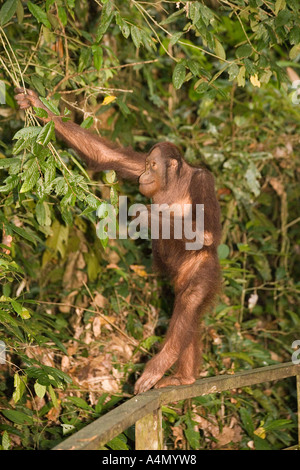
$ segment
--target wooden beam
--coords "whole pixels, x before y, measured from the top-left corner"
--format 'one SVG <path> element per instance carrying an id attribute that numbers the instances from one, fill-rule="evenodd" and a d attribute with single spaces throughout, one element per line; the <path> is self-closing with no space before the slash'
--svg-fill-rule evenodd
<path id="1" fill-rule="evenodd" d="M 291 362 L 249 370 L 230 375 L 226 374 L 197 380 L 194 384 L 175 387 L 167 387 L 162 389 L 152 390 L 134 397 L 106 414 L 57 445 L 53 450 L 86 450 L 97 449 L 138 421 L 145 416 L 159 410 L 162 405 L 190 398 L 254 385 L 266 382 L 283 379 L 288 377 L 300 375 L 300 365 L 296 365 Z"/>

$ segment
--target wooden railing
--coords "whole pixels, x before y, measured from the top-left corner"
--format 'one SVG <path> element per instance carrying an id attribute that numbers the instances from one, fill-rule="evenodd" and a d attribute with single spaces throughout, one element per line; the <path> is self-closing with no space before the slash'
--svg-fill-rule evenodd
<path id="1" fill-rule="evenodd" d="M 195 384 L 153 390 L 134 397 L 96 420 L 55 447 L 53 450 L 95 450 L 101 447 L 135 423 L 135 433 L 136 437 L 135 446 L 136 450 L 159 450 L 163 448 L 162 422 L 161 406 L 166 404 L 204 395 L 221 392 L 243 387 L 256 385 L 261 383 L 283 379 L 296 376 L 297 380 L 298 426 L 298 445 L 293 448 L 299 448 L 300 440 L 300 366 L 292 363 L 285 363 L 237 373 L 233 375 L 223 375 L 196 380 Z"/>

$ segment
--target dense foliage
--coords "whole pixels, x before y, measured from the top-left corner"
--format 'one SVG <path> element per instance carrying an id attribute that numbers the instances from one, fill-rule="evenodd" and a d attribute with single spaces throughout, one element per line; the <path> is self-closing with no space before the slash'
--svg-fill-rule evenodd
<path id="1" fill-rule="evenodd" d="M 0 4 L 0 229 L 0 339 L 6 346 L 6 361 L 0 367 L 0 427 L 3 448 L 47 449 L 131 395 L 136 375 L 163 336 L 171 309 L 169 287 L 151 274 L 150 242 L 129 240 L 101 242 L 96 235 L 96 211 L 107 199 L 117 206 L 119 191 L 134 201 L 145 201 L 133 185 L 118 185 L 113 173 L 99 174 L 89 173 L 74 151 L 55 139 L 53 123 L 41 127 L 33 112 L 18 110 L 13 97 L 15 85 L 35 89 L 53 111 L 119 143 L 147 151 L 156 141 L 168 140 L 178 145 L 189 162 L 206 166 L 214 173 L 222 212 L 223 236 L 219 254 L 223 270 L 224 288 L 215 310 L 205 318 L 203 376 L 291 361 L 292 343 L 300 335 L 299 300 L 299 171 L 300 110 L 297 90 L 300 53 L 299 0 L 145 1 L 48 0 L 44 2 L 6 0 Z M 170 448 L 283 448 L 296 442 L 295 381 L 289 381 L 214 395 L 164 407 L 165 444 Z M 110 448 L 127 448 L 133 443 L 132 429 L 109 443 Z"/>

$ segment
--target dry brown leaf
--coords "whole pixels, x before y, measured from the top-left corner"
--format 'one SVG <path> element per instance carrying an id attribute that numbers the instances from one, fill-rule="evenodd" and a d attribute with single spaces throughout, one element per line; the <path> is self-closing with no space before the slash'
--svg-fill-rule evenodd
<path id="1" fill-rule="evenodd" d="M 51 350 L 46 348 L 42 348 L 38 346 L 27 346 L 26 349 L 26 354 L 29 358 L 33 358 L 37 360 L 46 366 L 55 367 L 54 358 L 54 352 Z"/>
<path id="2" fill-rule="evenodd" d="M 218 441 L 218 447 L 224 446 L 230 443 L 230 442 L 237 443 L 235 442 L 240 442 L 242 438 L 242 430 L 239 425 L 232 428 L 231 428 L 227 426 L 224 426 L 221 434 L 215 436 Z"/>
<path id="3" fill-rule="evenodd" d="M 222 359 L 222 363 L 226 369 L 232 368 L 231 367 L 232 363 L 232 359 L 229 357 L 225 357 L 223 358 Z"/>
<path id="4" fill-rule="evenodd" d="M 78 290 L 73 290 L 75 291 L 70 292 L 67 296 L 62 298 L 61 303 L 64 304 L 73 304 L 75 298 L 78 293 Z M 63 313 L 69 313 L 72 307 L 71 307 L 67 305 L 60 305 L 59 307 L 59 311 Z"/>
<path id="5" fill-rule="evenodd" d="M 299 80 L 299 76 L 295 70 L 290 67 L 287 67 L 286 70 L 288 76 L 292 83 L 293 82 L 297 80 Z"/>
<path id="6" fill-rule="evenodd" d="M 127 340 L 119 336 L 113 335 L 106 349 L 109 352 L 113 352 L 118 355 L 119 360 L 124 360 L 122 361 L 128 362 L 132 357 L 133 350 L 133 346 L 128 344 Z"/>
<path id="7" fill-rule="evenodd" d="M 255 448 L 254 443 L 254 441 L 252 440 L 250 441 L 248 441 L 247 445 L 250 449 L 254 449 Z"/>
<path id="8" fill-rule="evenodd" d="M 172 432 L 174 437 L 175 437 L 174 446 L 175 450 L 177 448 L 182 448 L 182 442 L 184 438 L 183 433 L 183 428 L 179 426 L 173 426 L 175 427 L 171 427 Z"/>
<path id="9" fill-rule="evenodd" d="M 284 187 L 281 181 L 278 179 L 274 177 L 272 178 L 270 178 L 269 181 L 271 185 L 278 195 L 281 196 L 285 193 Z"/>
<path id="10" fill-rule="evenodd" d="M 76 289 L 82 286 L 84 282 L 87 282 L 87 274 L 83 271 L 82 271 L 85 266 L 85 261 L 82 252 L 78 251 L 79 252 L 73 252 L 69 253 L 67 261 L 63 278 L 63 285 L 66 290 Z"/>
<path id="11" fill-rule="evenodd" d="M 96 339 L 97 338 L 101 335 L 101 318 L 97 316 L 97 317 L 94 318 L 93 323 L 93 333 Z"/>
<path id="12" fill-rule="evenodd" d="M 8 247 L 11 247 L 12 242 L 13 238 L 11 235 L 6 234 L 4 229 L 3 228 L 2 243 Z M 10 254 L 10 250 L 2 248 L 5 254 Z"/>
<path id="13" fill-rule="evenodd" d="M 283 362 L 283 358 L 273 351 L 270 351 L 270 355 L 272 360 L 278 362 Z"/>
<path id="14" fill-rule="evenodd" d="M 114 393 L 119 391 L 119 387 L 117 382 L 111 377 L 107 377 L 101 380 L 101 386 L 104 391 Z"/>
<path id="15" fill-rule="evenodd" d="M 82 369 L 77 372 L 77 377 L 80 383 L 81 384 L 92 390 L 95 388 L 101 388 L 106 391 L 112 392 L 116 392 L 119 388 L 119 381 L 111 375 L 112 366 L 111 359 L 110 355 L 98 355 L 100 356 L 91 359 L 89 358 L 86 364 Z"/>
<path id="16" fill-rule="evenodd" d="M 45 407 L 46 402 L 44 398 L 41 398 L 37 396 L 34 396 L 33 398 L 35 405 L 34 403 L 34 408 L 35 410 L 39 410 L 43 408 L 44 405 Z"/>
<path id="17" fill-rule="evenodd" d="M 88 345 L 91 344 L 94 339 L 92 333 L 93 332 L 88 331 L 90 332 L 88 332 L 85 334 L 84 343 Z"/>
<path id="18" fill-rule="evenodd" d="M 215 436 L 218 441 L 217 445 L 215 446 L 220 447 L 225 446 L 231 442 L 234 443 L 240 442 L 242 439 L 242 429 L 239 425 L 236 418 L 232 416 L 229 426 L 224 426 L 221 433 L 220 434 Z"/>
<path id="19" fill-rule="evenodd" d="M 61 408 L 60 404 L 57 408 L 54 407 L 50 409 L 50 410 L 46 415 L 47 419 L 52 422 L 58 422 L 58 417 L 59 419 Z"/>
<path id="20" fill-rule="evenodd" d="M 106 268 L 109 269 L 119 269 L 119 266 L 118 265 L 114 263 L 111 263 L 107 265 Z"/>
<path id="21" fill-rule="evenodd" d="M 130 268 L 138 275 L 145 278 L 147 277 L 147 273 L 144 266 L 142 265 L 130 265 Z"/>
<path id="22" fill-rule="evenodd" d="M 78 347 L 78 346 L 77 342 L 69 346 L 67 350 L 68 354 L 68 356 L 72 356 L 76 354 Z"/>
<path id="23" fill-rule="evenodd" d="M 66 372 L 67 371 L 69 370 L 70 366 L 70 360 L 68 356 L 64 355 L 62 358 L 61 363 L 61 367 L 62 371 Z"/>
<path id="24" fill-rule="evenodd" d="M 105 308 L 103 307 L 107 306 L 108 302 L 107 298 L 106 298 L 100 293 L 96 292 L 93 298 L 92 306 L 93 305 L 101 308 Z"/>
<path id="25" fill-rule="evenodd" d="M 196 414 L 193 418 L 194 422 L 195 421 L 199 424 L 199 428 L 204 431 L 204 435 L 210 434 L 214 437 L 216 437 L 219 433 L 219 427 L 217 423 L 214 418 L 210 421 Z"/>

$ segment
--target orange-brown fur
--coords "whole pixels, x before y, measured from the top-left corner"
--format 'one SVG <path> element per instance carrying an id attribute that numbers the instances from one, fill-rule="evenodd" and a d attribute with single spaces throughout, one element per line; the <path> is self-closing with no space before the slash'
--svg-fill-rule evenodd
<path id="1" fill-rule="evenodd" d="M 115 169 L 122 178 L 138 181 L 141 193 L 151 198 L 154 204 L 191 204 L 194 224 L 196 204 L 204 204 L 204 247 L 200 250 L 187 250 L 185 238 L 158 239 L 152 241 L 154 265 L 163 274 L 169 276 L 175 287 L 175 300 L 174 309 L 164 344 L 158 354 L 147 363 L 144 372 L 135 385 L 135 392 L 139 393 L 147 390 L 154 386 L 159 387 L 192 383 L 197 376 L 201 357 L 199 344 L 200 330 L 200 319 L 213 301 L 220 286 L 220 272 L 217 254 L 217 249 L 221 234 L 219 206 L 215 194 L 213 177 L 208 170 L 192 167 L 185 162 L 176 146 L 166 142 L 155 145 L 148 154 L 135 152 L 131 149 L 120 148 L 71 122 L 65 122 L 45 108 L 34 91 L 17 89 L 16 99 L 22 110 L 32 106 L 46 109 L 49 115 L 43 122 L 53 119 L 58 137 L 62 138 L 82 156 L 89 166 L 100 170 Z M 177 362 L 176 370 L 173 375 L 163 378 L 164 373 Z"/>

